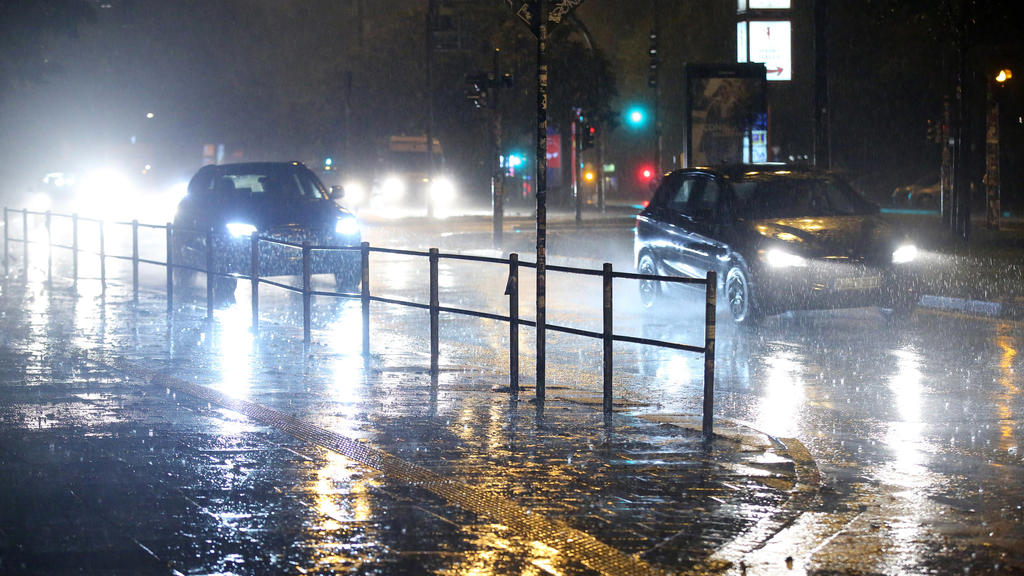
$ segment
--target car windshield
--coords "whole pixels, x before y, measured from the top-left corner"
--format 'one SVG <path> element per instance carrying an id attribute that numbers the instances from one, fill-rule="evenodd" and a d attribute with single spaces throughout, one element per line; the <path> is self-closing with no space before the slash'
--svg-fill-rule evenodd
<path id="1" fill-rule="evenodd" d="M 243 196 L 256 200 L 260 199 L 293 201 L 306 200 L 321 200 L 327 198 L 326 191 L 313 175 L 306 171 L 289 166 L 221 166 L 214 170 L 198 174 L 190 189 L 201 194 Z"/>
<path id="2" fill-rule="evenodd" d="M 811 217 L 864 214 L 873 212 L 873 206 L 848 185 L 840 180 L 829 177 L 818 177 L 814 178 L 773 178 L 741 181 L 733 184 L 737 201 L 737 215 L 753 219 L 772 218 Z"/>

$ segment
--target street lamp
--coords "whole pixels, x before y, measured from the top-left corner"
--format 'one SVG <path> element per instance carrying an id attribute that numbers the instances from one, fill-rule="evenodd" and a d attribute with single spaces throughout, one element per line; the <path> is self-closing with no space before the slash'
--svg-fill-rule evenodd
<path id="1" fill-rule="evenodd" d="M 995 81 L 1001 84 L 1012 78 L 1012 71 L 1008 69 L 1000 69 L 995 78 Z"/>

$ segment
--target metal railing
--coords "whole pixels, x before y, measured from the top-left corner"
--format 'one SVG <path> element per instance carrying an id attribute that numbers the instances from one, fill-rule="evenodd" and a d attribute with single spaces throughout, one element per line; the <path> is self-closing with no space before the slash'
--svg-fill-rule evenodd
<path id="1" fill-rule="evenodd" d="M 167 312 L 173 312 L 175 269 L 206 274 L 206 318 L 212 318 L 216 302 L 214 287 L 216 277 L 250 281 L 253 333 L 259 331 L 259 291 L 262 284 L 302 294 L 304 343 L 311 343 L 311 300 L 313 296 L 357 298 L 361 301 L 363 355 L 370 353 L 370 303 L 375 302 L 429 310 L 430 372 L 434 377 L 438 374 L 440 312 L 506 322 L 509 326 L 509 389 L 512 394 L 519 394 L 519 327 L 536 327 L 537 323 L 519 316 L 519 270 L 524 267 L 537 269 L 536 263 L 520 261 L 514 252 L 506 258 L 441 253 L 435 248 L 424 251 L 372 247 L 364 241 L 360 246 L 331 246 L 291 242 L 252 234 L 250 238 L 250 268 L 247 274 L 217 272 L 214 229 L 202 231 L 167 225 L 142 224 L 137 221 L 111 223 L 131 227 L 131 255 L 109 254 L 104 248 L 104 221 L 72 215 L 11 209 L 4 207 L 4 278 L 10 275 L 10 242 L 21 242 L 24 276 L 28 277 L 29 238 L 29 216 L 44 216 L 48 243 L 47 282 L 52 283 L 52 247 L 72 250 L 72 279 L 75 287 L 79 280 L 78 255 L 84 253 L 98 256 L 100 261 L 100 280 L 104 290 L 107 282 L 105 260 L 109 258 L 131 262 L 133 301 L 139 301 L 139 264 L 161 266 L 166 269 Z M 710 271 L 705 278 L 687 278 L 614 271 L 609 262 L 600 270 L 548 265 L 546 271 L 602 278 L 602 331 L 595 331 L 545 323 L 546 330 L 602 340 L 603 346 L 603 411 L 610 414 L 613 409 L 614 342 L 652 346 L 701 354 L 704 358 L 704 372 L 702 430 L 706 439 L 713 435 L 713 411 L 715 348 L 716 272 Z M 705 286 L 705 319 L 704 342 L 701 346 L 616 334 L 613 329 L 613 283 L 615 279 L 701 285 Z M 505 293 L 508 297 L 508 315 L 439 305 L 439 264 L 442 259 L 495 264 L 509 267 Z M 425 257 L 429 264 L 429 303 L 424 303 L 372 295 L 370 280 L 370 253 Z M 312 290 L 311 256 L 314 251 L 359 251 L 361 273 L 359 293 Z M 302 251 L 301 286 L 293 286 L 260 276 L 260 243 L 283 246 Z M 205 234 L 205 268 L 174 262 L 174 233 Z M 166 259 L 162 261 L 139 257 L 139 229 L 166 230 Z M 99 251 L 83 251 L 79 245 L 79 224 L 82 220 L 98 223 Z M 54 217 L 71 219 L 72 225 L 72 245 L 53 244 L 52 229 Z M 21 214 L 21 238 L 11 237 L 9 216 L 12 212 Z M 538 362 L 543 362 L 545 351 L 542 346 L 536 351 Z M 538 396 L 543 384 L 538 383 Z"/>

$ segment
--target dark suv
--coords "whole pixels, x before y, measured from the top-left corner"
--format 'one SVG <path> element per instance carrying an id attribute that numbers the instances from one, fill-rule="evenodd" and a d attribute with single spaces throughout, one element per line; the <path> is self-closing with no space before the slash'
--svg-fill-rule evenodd
<path id="1" fill-rule="evenodd" d="M 634 247 L 637 268 L 640 273 L 702 277 L 712 269 L 719 275 L 723 299 L 734 322 L 741 324 L 751 323 L 764 315 L 789 310 L 868 306 L 881 306 L 886 316 L 908 315 L 913 311 L 917 296 L 914 264 L 918 249 L 880 214 L 878 207 L 865 199 L 836 175 L 812 169 L 781 165 L 742 165 L 717 168 L 696 168 L 673 171 L 661 181 L 648 207 L 637 216 Z M 667 284 L 642 280 L 640 298 L 649 307 L 662 297 Z"/>
<path id="2" fill-rule="evenodd" d="M 204 166 L 191 178 L 187 194 L 179 204 L 174 221 L 174 251 L 175 275 L 178 282 L 189 283 L 196 270 L 206 270 L 208 237 L 212 237 L 213 271 L 223 274 L 249 274 L 251 269 L 251 237 L 255 232 L 262 239 L 259 243 L 259 276 L 302 275 L 302 248 L 268 240 L 322 247 L 359 247 L 361 240 L 360 227 L 355 217 L 333 201 L 331 193 L 307 167 L 298 162 L 254 162 Z M 319 248 L 311 250 L 311 274 L 332 273 L 340 290 L 350 292 L 358 288 L 361 276 L 360 253 L 356 250 L 333 250 Z M 214 280 L 215 291 L 222 295 L 233 293 L 236 281 L 233 277 L 219 277 Z"/>

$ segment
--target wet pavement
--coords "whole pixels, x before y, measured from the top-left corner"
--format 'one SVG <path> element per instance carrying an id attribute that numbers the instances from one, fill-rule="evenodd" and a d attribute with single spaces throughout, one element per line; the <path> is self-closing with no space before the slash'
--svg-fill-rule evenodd
<path id="1" fill-rule="evenodd" d="M 700 358 L 623 346 L 616 349 L 616 414 L 601 415 L 599 348 L 549 334 L 547 401 L 533 401 L 531 343 L 522 341 L 524 389 L 517 399 L 507 393 L 506 328 L 485 320 L 446 317 L 442 325 L 441 372 L 431 379 L 423 310 L 374 305 L 371 356 L 362 357 L 358 302 L 315 302 L 313 345 L 303 346 L 296 297 L 269 295 L 256 338 L 249 329 L 245 291 L 206 322 L 201 290 L 183 296 L 168 317 L 159 276 L 147 278 L 137 305 L 122 280 L 100 295 L 94 279 L 80 282 L 76 296 L 61 276 L 47 288 L 39 254 L 26 284 L 13 277 L 2 285 L 0 319 L 0 573 L 83 573 L 627 574 L 631 573 L 870 574 L 1024 573 L 1024 538 L 1020 355 L 1024 334 L 1011 311 L 1019 297 L 1020 253 L 998 241 L 975 251 L 929 245 L 932 296 L 955 306 L 926 306 L 905 326 L 887 325 L 874 310 L 780 315 L 750 333 L 719 327 L 716 439 L 700 442 Z M 555 262 L 586 264 L 607 260 L 626 270 L 630 257 L 628 224 L 612 218 L 577 226 L 565 218 L 554 221 L 548 242 Z M 488 223 L 420 223 L 401 233 L 380 229 L 390 245 L 490 254 Z M 442 306 L 501 304 L 504 276 L 475 274 L 444 264 Z M 651 316 L 629 307 L 628 288 L 616 291 L 616 325 L 647 337 L 690 338 L 700 318 Z M 393 296 L 422 301 L 423 264 L 399 260 L 375 266 L 373 286 Z M 549 321 L 592 329 L 581 284 L 551 280 Z M 510 249 L 530 254 L 530 222 L 510 220 L 506 236 Z M 614 238 L 600 254 L 587 254 L 578 240 L 587 237 Z"/>
<path id="2" fill-rule="evenodd" d="M 429 377 L 425 344 L 377 323 L 372 357 L 364 360 L 353 343 L 333 342 L 304 346 L 294 327 L 262 323 L 259 339 L 225 321 L 205 322 L 200 309 L 185 305 L 168 318 L 161 295 L 145 293 L 136 305 L 127 291 L 112 288 L 102 297 L 31 283 L 5 283 L 2 300 L 2 378 L 0 386 L 0 572 L 35 574 L 92 573 L 353 573 L 358 574 L 483 573 L 639 574 L 721 570 L 730 560 L 712 556 L 719 550 L 748 551 L 793 518 L 792 503 L 814 489 L 813 467 L 797 442 L 775 439 L 746 427 L 721 421 L 714 441 L 703 444 L 694 414 L 663 414 L 645 419 L 624 409 L 605 419 L 597 402 L 575 395 L 571 382 L 550 382 L 547 402 L 538 407 L 527 388 L 518 400 L 501 389 L 508 383 L 492 368 L 467 355 L 446 354 L 438 378 Z"/>

